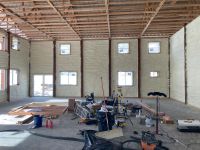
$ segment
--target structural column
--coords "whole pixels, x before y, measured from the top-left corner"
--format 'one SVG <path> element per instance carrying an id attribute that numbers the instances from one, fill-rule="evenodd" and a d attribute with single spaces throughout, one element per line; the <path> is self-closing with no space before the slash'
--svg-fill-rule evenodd
<path id="1" fill-rule="evenodd" d="M 53 43 L 53 97 L 56 97 L 56 70 L 57 72 L 56 65 L 56 40 L 54 40 Z"/>
<path id="2" fill-rule="evenodd" d="M 187 83 L 188 85 L 187 78 L 187 36 L 186 23 L 184 26 L 184 72 L 185 86 L 185 104 L 188 104 L 188 95 L 187 86 L 188 86 Z"/>
<path id="3" fill-rule="evenodd" d="M 29 78 L 28 85 L 29 83 L 28 88 L 28 96 L 31 97 L 31 41 L 29 41 Z"/>
<path id="4" fill-rule="evenodd" d="M 170 98 L 171 97 L 170 94 L 171 96 L 170 92 L 171 88 L 170 89 L 171 80 L 170 82 L 171 76 L 170 78 L 171 74 L 170 60 L 171 59 L 170 56 L 171 55 L 170 52 L 171 47 L 170 42 L 170 38 L 168 38 L 168 87 L 169 93 L 168 97 Z"/>
<path id="5" fill-rule="evenodd" d="M 111 54 L 111 50 L 112 46 L 111 48 L 111 42 L 112 42 L 110 38 L 109 41 L 109 51 L 108 49 L 109 53 L 109 96 L 111 96 L 112 92 L 112 61 Z"/>
<path id="6" fill-rule="evenodd" d="M 141 98 L 141 38 L 138 38 L 138 98 Z"/>
<path id="7" fill-rule="evenodd" d="M 83 57 L 83 40 L 80 40 L 80 56 L 81 62 L 80 66 L 81 76 L 81 97 L 84 97 L 84 71 L 83 66 L 84 68 L 83 63 L 84 63 L 83 60 L 84 62 Z"/>
<path id="8" fill-rule="evenodd" d="M 10 59 L 11 55 L 10 57 L 11 51 L 11 36 L 10 32 L 7 32 L 7 45 L 8 57 L 8 61 L 7 76 L 7 101 L 10 102 L 10 71 L 11 61 L 10 63 L 11 60 Z"/>

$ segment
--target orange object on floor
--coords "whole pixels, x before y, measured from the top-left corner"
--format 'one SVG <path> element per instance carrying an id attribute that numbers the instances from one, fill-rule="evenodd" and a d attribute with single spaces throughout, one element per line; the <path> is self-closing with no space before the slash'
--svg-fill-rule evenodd
<path id="1" fill-rule="evenodd" d="M 155 144 L 148 144 L 142 141 L 141 140 L 141 145 L 143 150 L 155 150 L 156 146 Z"/>
<path id="2" fill-rule="evenodd" d="M 166 115 L 164 117 L 163 115 L 162 121 L 163 119 L 163 123 L 168 124 L 174 124 L 174 122 L 170 116 Z"/>

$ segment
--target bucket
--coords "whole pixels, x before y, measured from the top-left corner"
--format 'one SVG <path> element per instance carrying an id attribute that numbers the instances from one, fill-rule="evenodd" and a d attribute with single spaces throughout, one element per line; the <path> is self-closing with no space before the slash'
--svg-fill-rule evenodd
<path id="1" fill-rule="evenodd" d="M 153 122 L 151 118 L 149 117 L 150 118 L 146 117 L 145 124 L 146 122 L 146 127 L 152 127 L 153 126 Z"/>
<path id="2" fill-rule="evenodd" d="M 97 113 L 98 127 L 99 131 L 103 131 L 112 130 L 112 126 L 113 126 L 115 122 L 114 115 L 113 115 L 109 112 L 107 112 L 108 121 L 108 125 L 107 126 L 106 113 L 105 112 L 97 111 Z M 109 125 L 109 130 L 108 128 Z"/>
<path id="3" fill-rule="evenodd" d="M 36 115 L 35 115 L 33 119 L 34 121 L 34 127 L 37 128 L 42 127 L 42 116 Z"/>

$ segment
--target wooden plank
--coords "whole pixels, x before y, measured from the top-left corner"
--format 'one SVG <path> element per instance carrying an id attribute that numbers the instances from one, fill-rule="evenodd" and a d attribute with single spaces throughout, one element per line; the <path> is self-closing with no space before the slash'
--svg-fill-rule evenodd
<path id="1" fill-rule="evenodd" d="M 164 4 L 166 0 L 161 0 L 161 2 L 160 2 L 158 7 L 157 7 L 155 12 L 150 19 L 141 33 L 140 36 L 141 37 L 145 32 L 148 28 L 151 23 L 156 16 L 157 15 Z"/>

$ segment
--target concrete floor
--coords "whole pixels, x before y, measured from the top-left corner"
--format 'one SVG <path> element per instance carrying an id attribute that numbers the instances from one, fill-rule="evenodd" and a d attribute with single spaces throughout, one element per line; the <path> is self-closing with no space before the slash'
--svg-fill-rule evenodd
<path id="1" fill-rule="evenodd" d="M 78 135 L 79 130 L 88 129 L 92 129 L 97 130 L 97 126 L 91 125 L 78 124 L 79 118 L 72 120 L 74 118 L 74 114 L 67 113 L 58 119 L 54 120 L 54 129 L 48 129 L 44 127 L 36 129 L 30 129 L 32 125 L 0 125 L 0 131 L 3 130 L 13 129 L 28 130 L 23 132 L 0 132 L 0 150 L 62 150 L 81 150 L 84 144 L 85 143 L 79 142 L 69 141 L 52 139 L 48 139 L 43 137 L 39 137 L 31 134 L 27 131 L 32 131 L 37 133 L 54 136 L 73 137 L 83 139 L 82 135 Z M 176 130 L 176 124 L 170 125 L 161 124 L 159 132 L 165 135 L 167 134 L 171 137 L 175 138 L 179 142 L 174 142 L 165 136 L 157 136 L 157 138 L 163 140 L 165 146 L 169 147 L 172 150 L 199 150 L 200 144 L 195 144 L 200 142 L 200 133 L 183 133 Z M 161 111 L 165 112 L 169 115 L 175 120 L 180 119 L 200 119 L 200 109 L 195 108 L 190 106 L 187 106 L 182 103 L 176 101 L 168 100 L 160 100 L 160 107 Z M 139 119 L 134 117 L 130 117 L 133 123 L 133 127 L 127 119 L 128 126 L 123 129 L 124 133 L 124 137 L 115 139 L 118 141 L 123 141 L 130 138 L 130 136 L 139 136 L 133 134 L 133 130 L 139 132 L 143 130 L 155 131 L 155 127 L 149 128 L 139 124 Z M 29 98 L 18 101 L 14 101 L 9 103 L 1 104 L 0 107 L 0 114 L 7 113 L 11 109 L 18 106 L 35 101 L 45 101 L 54 98 L 48 98 L 36 97 L 34 98 Z M 155 100 L 142 100 L 146 103 L 153 107 L 155 106 Z M 139 100 L 138 99 L 126 99 L 130 102 L 134 102 Z"/>

